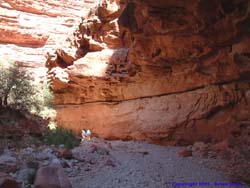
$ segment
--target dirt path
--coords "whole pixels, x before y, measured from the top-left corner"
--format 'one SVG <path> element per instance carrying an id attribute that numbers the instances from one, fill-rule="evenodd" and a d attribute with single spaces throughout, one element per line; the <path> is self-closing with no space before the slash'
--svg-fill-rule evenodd
<path id="1" fill-rule="evenodd" d="M 138 142 L 131 142 L 114 141 L 110 142 L 106 142 L 100 146 L 100 143 L 95 144 L 91 143 L 85 143 L 74 151 L 75 155 L 86 155 L 83 151 L 86 151 L 86 147 L 92 144 L 92 153 L 99 153 L 99 158 L 95 158 L 96 160 L 88 162 L 91 163 L 86 168 L 86 158 L 81 160 L 85 162 L 78 163 L 77 173 L 69 173 L 70 178 L 74 188 L 167 188 L 176 187 L 174 182 L 179 183 L 193 182 L 198 184 L 194 184 L 193 187 L 220 187 L 213 184 L 216 182 L 229 182 L 229 179 L 221 173 L 211 168 L 211 165 L 215 166 L 219 163 L 210 159 L 202 159 L 194 157 L 189 157 L 183 158 L 178 156 L 178 152 L 181 148 L 171 147 L 166 147 Z M 199 186 L 199 182 L 207 182 L 208 184 L 201 186 Z M 191 184 L 187 185 L 184 184 L 178 187 L 191 187 Z"/>

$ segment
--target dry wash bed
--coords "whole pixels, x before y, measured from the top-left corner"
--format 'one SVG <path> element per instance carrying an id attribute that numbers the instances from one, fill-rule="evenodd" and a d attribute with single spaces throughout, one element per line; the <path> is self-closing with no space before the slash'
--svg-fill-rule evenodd
<path id="1" fill-rule="evenodd" d="M 166 188 L 174 187 L 174 182 L 179 183 L 184 182 L 195 182 L 193 183 L 205 182 L 210 183 L 210 186 L 207 184 L 203 184 L 203 186 L 194 186 L 194 187 L 215 187 L 214 182 L 229 182 L 228 177 L 210 167 L 220 163 L 211 159 L 204 159 L 193 157 L 182 158 L 177 155 L 180 148 L 172 147 L 166 147 L 138 142 L 130 142 L 114 141 L 107 142 L 105 141 L 91 141 L 91 142 L 82 144 L 81 146 L 73 150 L 74 156 L 78 157 L 80 162 L 79 162 L 74 170 L 67 170 L 74 188 L 155 188 Z M 92 153 L 91 156 L 85 153 Z"/>

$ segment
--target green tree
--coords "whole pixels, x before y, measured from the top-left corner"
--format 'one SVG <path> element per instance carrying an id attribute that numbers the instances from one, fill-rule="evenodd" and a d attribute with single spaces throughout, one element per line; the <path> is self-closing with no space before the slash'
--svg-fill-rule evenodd
<path id="1" fill-rule="evenodd" d="M 25 69 L 18 64 L 0 60 L 0 112 L 2 108 L 4 111 L 8 108 L 24 111 L 37 115 L 41 117 L 50 121 L 54 121 L 56 116 L 56 112 L 53 106 L 52 99 L 53 101 L 53 95 L 50 88 L 50 84 L 45 79 L 40 82 L 34 82 L 34 79 L 29 75 Z"/>
<path id="2" fill-rule="evenodd" d="M 31 82 L 32 81 L 31 76 L 27 75 L 25 71 L 21 69 L 20 65 L 14 63 L 0 62 L 0 73 L 1 71 L 0 78 L 0 107 L 12 107 L 16 109 L 26 108 L 27 110 L 30 106 L 34 105 L 34 96 L 35 92 Z"/>

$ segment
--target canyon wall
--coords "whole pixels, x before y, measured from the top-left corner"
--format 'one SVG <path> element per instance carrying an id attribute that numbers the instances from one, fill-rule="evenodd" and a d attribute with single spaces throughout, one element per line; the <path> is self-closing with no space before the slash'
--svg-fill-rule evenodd
<path id="1" fill-rule="evenodd" d="M 94 7 L 96 3 L 94 0 L 87 0 L 83 1 L 79 0 L 68 0 L 64 1 L 56 0 L 47 1 L 41 0 L 0 0 L 0 58 L 5 60 L 18 62 L 31 71 L 36 78 L 45 78 L 47 70 L 45 66 L 47 53 L 53 53 L 55 48 L 62 42 L 65 41 L 76 28 L 80 21 L 82 16 L 84 17 L 91 7 Z"/>
<path id="2" fill-rule="evenodd" d="M 99 1 L 89 0 L 59 1 L 1 0 L 0 5 L 0 57 L 20 62 L 24 66 L 31 69 L 39 77 L 44 76 L 48 70 L 48 75 L 52 82 L 52 88 L 55 96 L 54 101 L 57 111 L 57 124 L 69 128 L 79 134 L 83 128 L 92 130 L 94 135 L 109 139 L 131 139 L 144 140 L 165 144 L 177 144 L 186 145 L 199 140 L 207 142 L 219 142 L 233 134 L 246 130 L 250 123 L 250 4 L 248 0 L 210 0 L 185 0 L 181 1 L 169 0 L 103 0 Z"/>
<path id="3" fill-rule="evenodd" d="M 55 54 L 50 56 L 47 62 L 50 77 L 53 82 L 53 90 L 55 94 L 55 103 L 57 107 L 57 121 L 59 125 L 69 128 L 78 133 L 84 128 L 91 129 L 95 135 L 109 139 L 132 139 L 145 140 L 165 144 L 189 144 L 199 140 L 207 142 L 219 142 L 226 138 L 236 130 L 243 129 L 249 126 L 250 112 L 250 2 L 246 0 L 238 1 L 214 0 L 210 1 L 186 0 L 182 1 L 140 0 L 123 1 L 119 0 L 102 0 L 97 8 L 91 10 L 86 18 L 80 24 L 73 37 L 57 50 Z"/>

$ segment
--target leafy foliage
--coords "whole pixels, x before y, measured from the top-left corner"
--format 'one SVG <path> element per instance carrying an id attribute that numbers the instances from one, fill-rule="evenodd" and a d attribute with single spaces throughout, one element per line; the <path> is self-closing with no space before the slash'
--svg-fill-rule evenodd
<path id="1" fill-rule="evenodd" d="M 49 131 L 44 135 L 44 139 L 45 143 L 49 145 L 53 145 L 58 146 L 62 144 L 66 146 L 65 147 L 70 149 L 75 147 L 79 145 L 80 143 L 80 141 L 73 135 L 72 131 L 59 127 L 58 127 L 54 129 Z"/>
<path id="2" fill-rule="evenodd" d="M 0 113 L 0 118 L 1 116 L 0 124 L 9 124 L 13 120 L 13 125 L 17 123 L 19 118 L 15 118 L 12 114 L 11 116 L 7 114 L 9 108 L 11 115 L 13 110 L 18 112 L 27 111 L 40 116 L 45 119 L 49 120 L 51 125 L 57 126 L 54 121 L 56 113 L 53 107 L 52 101 L 53 97 L 52 93 L 50 89 L 50 84 L 46 83 L 47 82 L 39 83 L 35 82 L 31 76 L 19 65 L 15 63 L 0 61 Z M 64 144 L 68 148 L 72 148 L 76 146 L 80 143 L 76 138 L 71 131 L 61 128 L 56 128 L 49 131 L 44 134 L 44 140 L 47 144 L 54 145 L 59 145 Z"/>
<path id="3" fill-rule="evenodd" d="M 0 61 L 0 109 L 3 108 L 9 107 L 13 109 L 20 110 L 27 110 L 32 113 L 40 116 L 46 119 L 50 119 L 55 117 L 55 111 L 53 108 L 52 101 L 53 97 L 52 93 L 50 89 L 50 85 L 46 82 L 40 83 L 35 83 L 32 77 L 28 74 L 26 72 L 21 66 L 15 63 Z"/>
<path id="4" fill-rule="evenodd" d="M 31 106 L 36 106 L 35 99 L 35 91 L 33 87 L 32 88 L 31 78 L 22 70 L 21 69 L 19 65 L 14 63 L 6 63 L 0 62 L 0 83 L 1 87 L 0 88 L 0 107 L 11 107 L 15 109 L 30 109 Z"/>
<path id="5" fill-rule="evenodd" d="M 31 112 L 36 114 L 42 117 L 43 119 L 52 120 L 55 118 L 56 114 L 56 112 L 54 108 L 52 103 L 53 97 L 53 95 L 50 89 L 50 84 L 44 83 L 36 86 L 36 90 L 38 90 L 36 93 L 36 103 L 37 105 L 32 108 Z"/>

